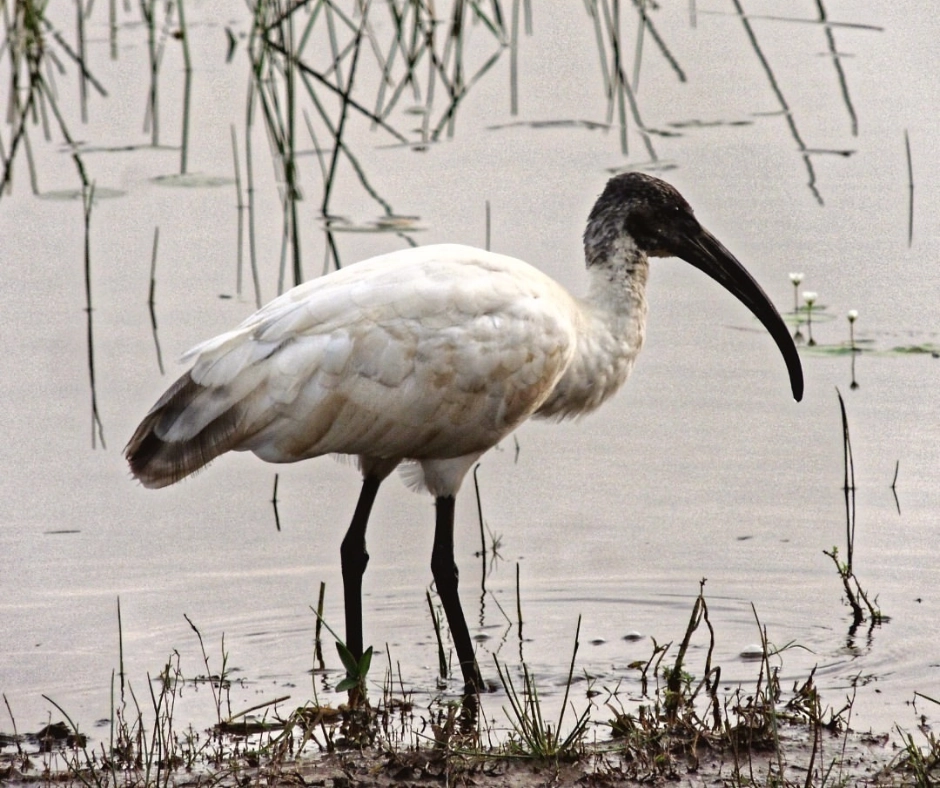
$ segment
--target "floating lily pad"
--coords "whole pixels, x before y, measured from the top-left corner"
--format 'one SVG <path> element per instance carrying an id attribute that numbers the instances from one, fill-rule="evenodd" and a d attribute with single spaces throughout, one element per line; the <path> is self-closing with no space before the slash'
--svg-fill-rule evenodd
<path id="1" fill-rule="evenodd" d="M 813 324 L 831 322 L 840 316 L 832 312 L 827 312 L 825 306 L 814 306 L 812 312 L 811 320 Z M 795 325 L 803 326 L 807 324 L 809 317 L 808 313 L 804 308 L 800 308 L 797 312 L 790 311 L 782 315 L 785 322 L 791 325 Z"/>
<path id="2" fill-rule="evenodd" d="M 659 129 L 657 128 L 649 127 L 645 129 L 647 134 L 654 135 L 663 138 L 679 138 L 683 136 L 681 132 L 674 130 Z"/>
<path id="3" fill-rule="evenodd" d="M 800 351 L 814 355 L 837 356 L 849 356 L 853 354 L 870 354 L 876 351 L 873 339 L 858 339 L 855 343 L 854 347 L 847 343 L 833 344 L 820 344 L 808 345 L 805 341 L 798 345 Z"/>
<path id="4" fill-rule="evenodd" d="M 325 222 L 327 229 L 334 232 L 352 232 L 371 233 L 394 232 L 412 232 L 421 231 L 425 228 L 418 226 L 419 217 L 391 215 L 382 217 L 363 223 L 357 223 L 351 220 L 337 217 L 332 217 Z"/>
<path id="5" fill-rule="evenodd" d="M 516 121 L 500 124 L 491 125 L 486 128 L 489 130 L 500 130 L 517 127 L 522 127 L 534 129 L 573 128 L 584 128 L 590 130 L 602 129 L 603 130 L 612 128 L 611 124 L 584 119 L 560 119 L 558 120 L 546 120 Z"/>
<path id="6" fill-rule="evenodd" d="M 66 201 L 81 200 L 83 195 L 83 189 L 73 189 L 69 190 L 55 190 L 42 193 L 38 196 L 42 199 L 54 201 Z M 93 200 L 106 199 L 112 199 L 122 197 L 126 195 L 125 191 L 103 187 L 95 186 L 93 194 Z"/>
<path id="7" fill-rule="evenodd" d="M 606 172 L 612 175 L 618 174 L 632 170 L 639 170 L 651 173 L 662 173 L 677 169 L 679 166 L 676 162 L 665 159 L 649 160 L 640 162 L 636 162 L 627 167 L 611 167 L 605 168 Z"/>
<path id="8" fill-rule="evenodd" d="M 801 354 L 817 356 L 849 356 L 853 354 L 875 355 L 880 357 L 893 356 L 920 355 L 929 355 L 935 358 L 940 358 L 940 346 L 930 343 L 880 348 L 876 347 L 873 339 L 856 340 L 854 349 L 846 343 L 831 345 L 818 344 L 814 345 L 800 344 L 799 349 Z"/>
<path id="9" fill-rule="evenodd" d="M 905 355 L 929 354 L 935 357 L 940 357 L 940 347 L 931 343 L 926 343 L 918 345 L 898 346 L 891 349 L 890 353 Z"/>
<path id="10" fill-rule="evenodd" d="M 229 177 L 215 176 L 199 173 L 188 173 L 186 174 L 175 174 L 155 177 L 150 180 L 157 185 L 184 188 L 211 188 L 230 185 L 234 183 L 234 179 Z"/>
<path id="11" fill-rule="evenodd" d="M 706 121 L 697 119 L 693 119 L 688 121 L 677 121 L 666 124 L 672 127 L 681 129 L 690 128 L 709 128 L 725 126 L 746 126 L 753 125 L 754 121 L 745 119 L 737 120 L 718 120 Z"/>
<path id="12" fill-rule="evenodd" d="M 417 227 L 418 217 L 414 216 L 387 216 L 374 221 L 375 230 L 411 230 L 420 229 Z"/>

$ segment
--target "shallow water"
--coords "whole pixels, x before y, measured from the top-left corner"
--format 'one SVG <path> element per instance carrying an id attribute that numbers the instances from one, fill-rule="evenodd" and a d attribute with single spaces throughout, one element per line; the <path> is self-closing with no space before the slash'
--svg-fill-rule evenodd
<path id="1" fill-rule="evenodd" d="M 694 29 L 685 8 L 653 18 L 689 78 L 680 84 L 647 38 L 638 103 L 650 135 L 661 164 L 707 226 L 744 262 L 782 309 L 792 309 L 791 271 L 806 274 L 800 289 L 819 291 L 818 348 L 803 353 L 807 397 L 794 405 L 778 351 L 741 305 L 679 260 L 657 261 L 652 272 L 647 346 L 626 389 L 600 412 L 577 423 L 524 425 L 512 441 L 485 456 L 478 472 L 485 522 L 499 541 L 500 558 L 483 577 L 476 506 L 470 481 L 458 503 L 457 553 L 465 608 L 485 675 L 496 678 L 491 654 L 514 665 L 522 655 L 545 685 L 560 685 L 567 671 L 578 616 L 583 618 L 577 666 L 601 686 L 639 692 L 631 662 L 649 657 L 653 644 L 680 640 L 703 577 L 725 684 L 754 680 L 758 668 L 738 655 L 759 640 L 752 605 L 774 644 L 800 643 L 782 656 L 786 682 L 802 680 L 816 664 L 824 701 L 838 708 L 858 676 L 853 726 L 881 731 L 915 724 L 914 691 L 937 697 L 940 669 L 936 403 L 940 362 L 930 355 L 892 352 L 898 346 L 937 345 L 938 155 L 935 145 L 940 87 L 932 72 L 937 25 L 931 10 L 830 3 L 829 19 L 877 27 L 833 27 L 859 127 L 855 137 L 821 26 L 754 18 L 751 25 L 776 82 L 776 94 L 731 4 L 700 4 Z M 19 162 L 13 192 L 0 200 L 2 322 L 6 363 L 0 384 L 6 430 L 0 487 L 5 505 L 0 528 L 0 685 L 23 731 L 59 716 L 41 696 L 49 695 L 85 727 L 109 715 L 110 679 L 119 662 L 116 599 L 120 597 L 125 672 L 140 688 L 177 648 L 186 676 L 205 672 L 188 618 L 199 627 L 217 671 L 223 644 L 242 683 L 232 692 L 235 709 L 289 692 L 295 705 L 310 697 L 314 607 L 320 580 L 326 582 L 326 619 L 341 627 L 339 545 L 358 493 L 358 474 L 328 458 L 279 469 L 243 455 L 227 456 L 190 481 L 156 493 L 130 482 L 119 450 L 143 413 L 181 370 L 172 360 L 191 345 L 238 322 L 254 308 L 250 283 L 235 297 L 236 216 L 229 128 L 234 123 L 243 149 L 247 65 L 243 38 L 232 65 L 225 65 L 224 27 L 248 32 L 244 8 L 220 2 L 193 5 L 188 20 L 195 64 L 189 168 L 222 184 L 191 188 L 153 180 L 178 171 L 178 150 L 88 151 L 84 159 L 100 195 L 92 214 L 91 249 L 97 394 L 107 449 L 91 446 L 80 201 L 35 198 Z M 519 45 L 519 115 L 510 115 L 508 49 L 459 106 L 454 136 L 417 152 L 355 119 L 347 137 L 370 181 L 400 215 L 416 216 L 415 242 L 485 243 L 485 200 L 492 205 L 492 248 L 527 259 L 578 292 L 583 286 L 579 233 L 609 170 L 653 165 L 631 118 L 625 156 L 617 131 L 541 121 L 606 121 L 606 107 L 593 28 L 579 3 L 567 15 L 535 13 L 534 30 Z M 371 561 L 365 579 L 365 641 L 388 649 L 407 686 L 433 693 L 438 653 L 425 597 L 432 536 L 432 503 L 390 479 L 379 496 L 369 534 Z M 89 63 L 112 95 L 91 101 L 89 124 L 80 126 L 71 82 L 58 85 L 79 139 L 96 148 L 147 144 L 140 126 L 146 91 L 146 33 L 130 19 L 119 31 L 120 60 L 109 61 L 104 20 L 89 25 Z M 835 386 L 846 399 L 857 474 L 856 572 L 891 621 L 849 636 L 850 617 L 833 564 L 821 551 L 845 541 L 841 426 Z M 261 123 L 254 139 L 262 300 L 276 294 L 282 217 Z M 301 158 L 304 274 L 319 274 L 324 260 L 318 164 L 310 154 Z M 33 134 L 42 192 L 69 192 L 78 184 L 67 152 Z M 347 166 L 337 181 L 332 208 L 360 227 L 382 215 Z M 179 140 L 180 52 L 169 46 L 163 68 L 162 142 Z M 336 234 L 343 263 L 405 245 L 393 232 Z M 153 231 L 160 228 L 155 297 L 165 375 L 159 372 L 147 305 Z M 910 134 L 916 183 L 913 244 L 908 247 L 905 128 Z M 814 18 L 815 3 L 754 3 L 748 13 Z M 853 359 L 828 351 L 847 340 L 849 308 L 861 312 L 856 328 L 867 352 Z M 185 713 L 211 722 L 215 711 L 203 692 L 187 696 Z M 496 49 L 477 26 L 469 35 L 479 62 Z M 807 149 L 854 153 L 813 153 L 814 193 L 799 142 Z M 524 643 L 515 627 L 518 562 Z M 393 119 L 407 132 L 421 123 L 400 111 Z M 279 531 L 269 499 L 277 471 Z M 378 77 L 362 70 L 365 96 Z M 782 95 L 791 109 L 793 126 L 779 110 Z M 633 17 L 623 25 L 632 51 Z"/>

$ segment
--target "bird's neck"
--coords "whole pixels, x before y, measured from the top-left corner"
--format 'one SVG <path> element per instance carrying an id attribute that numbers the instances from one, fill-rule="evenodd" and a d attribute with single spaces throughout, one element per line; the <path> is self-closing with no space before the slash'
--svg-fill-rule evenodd
<path id="1" fill-rule="evenodd" d="M 581 323 L 576 351 L 572 361 L 550 397 L 538 412 L 538 416 L 562 418 L 578 415 L 592 411 L 618 390 L 627 380 L 644 340 L 647 305 L 645 294 L 649 268 L 646 256 L 637 249 L 628 236 L 614 241 L 607 246 L 606 254 L 591 256 L 586 242 L 586 253 L 590 283 L 587 296 L 579 301 Z"/>

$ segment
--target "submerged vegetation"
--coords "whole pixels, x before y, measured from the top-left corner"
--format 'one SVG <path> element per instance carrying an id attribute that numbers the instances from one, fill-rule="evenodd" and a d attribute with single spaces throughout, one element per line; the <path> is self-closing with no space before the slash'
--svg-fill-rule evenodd
<path id="1" fill-rule="evenodd" d="M 223 637 L 219 667 L 214 671 L 201 634 L 193 621 L 205 672 L 185 677 L 175 651 L 155 676 L 147 675 L 143 697 L 120 665 L 113 678 L 111 716 L 104 734 L 87 735 L 51 697 L 48 701 L 63 718 L 34 733 L 19 734 L 11 705 L 6 705 L 14 733 L 0 737 L 0 778 L 16 783 L 71 783 L 93 788 L 257 784 L 381 785 L 441 780 L 448 784 L 500 785 L 512 778 L 513 784 L 540 785 L 545 779 L 598 784 L 637 784 L 684 778 L 699 784 L 750 786 L 930 785 L 940 774 L 940 739 L 926 730 L 924 743 L 900 728 L 901 746 L 891 750 L 885 737 L 858 734 L 851 729 L 855 689 L 828 706 L 815 685 L 815 669 L 788 689 L 781 680 L 785 655 L 799 644 L 774 645 L 754 612 L 760 643 L 752 680 L 733 686 L 722 680 L 722 667 L 714 661 L 717 634 L 709 617 L 703 582 L 679 645 L 653 643 L 650 659 L 630 664 L 602 681 L 578 672 L 579 622 L 570 665 L 564 685 L 546 694 L 527 664 L 495 663 L 501 686 L 495 692 L 464 697 L 435 694 L 420 700 L 394 676 L 390 654 L 383 679 L 367 683 L 364 670 L 352 681 L 353 666 L 342 660 L 346 671 L 330 671 L 321 692 L 313 681 L 313 700 L 299 707 L 288 706 L 289 697 L 275 697 L 233 713 L 230 695 L 233 680 Z M 188 687 L 209 686 L 215 725 L 202 731 L 177 719 L 176 701 Z M 507 704 L 504 722 L 490 715 L 502 697 Z M 348 701 L 335 706 L 325 702 L 322 693 Z M 549 706 L 557 708 L 557 723 L 548 722 Z"/>
<path id="2" fill-rule="evenodd" d="M 877 606 L 877 599 L 871 601 L 868 594 L 862 587 L 854 571 L 853 562 L 855 543 L 856 508 L 855 503 L 855 470 L 847 414 L 842 394 L 837 390 L 842 422 L 845 472 L 843 490 L 845 501 L 846 523 L 846 557 L 844 562 L 839 560 L 838 548 L 834 546 L 831 551 L 823 551 L 834 563 L 842 581 L 846 599 L 852 610 L 853 620 L 850 634 L 854 632 L 865 619 L 867 613 L 872 627 L 890 620 Z"/>

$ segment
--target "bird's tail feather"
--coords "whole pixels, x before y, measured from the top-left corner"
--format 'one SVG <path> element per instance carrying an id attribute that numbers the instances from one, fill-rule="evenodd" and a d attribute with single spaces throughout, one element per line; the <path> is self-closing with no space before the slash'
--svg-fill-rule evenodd
<path id="1" fill-rule="evenodd" d="M 140 424 L 125 448 L 125 455 L 132 473 L 147 488 L 158 488 L 170 485 L 199 470 L 218 456 L 232 448 L 238 437 L 237 422 L 238 406 L 225 410 L 191 437 L 177 441 L 164 440 L 171 428 L 204 389 L 186 373 L 173 384 L 154 406 Z"/>

